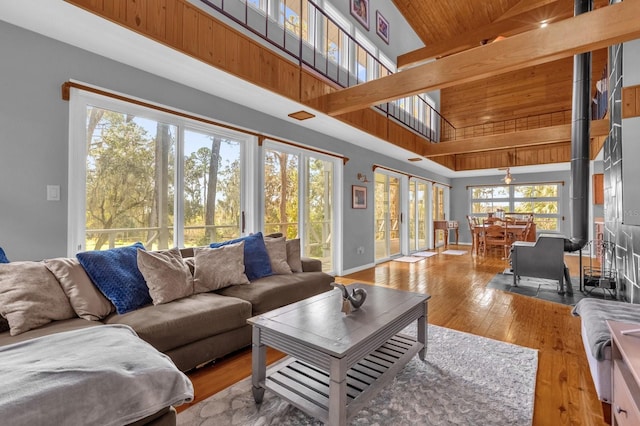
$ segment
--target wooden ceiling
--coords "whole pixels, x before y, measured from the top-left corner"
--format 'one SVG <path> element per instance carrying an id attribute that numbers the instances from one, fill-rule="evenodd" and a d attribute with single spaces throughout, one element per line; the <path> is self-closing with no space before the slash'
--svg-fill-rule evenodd
<path id="1" fill-rule="evenodd" d="M 574 0 L 450 0 L 445 2 L 426 0 L 392 0 L 428 48 L 438 46 L 442 54 L 434 57 L 440 57 L 491 42 L 498 37 L 507 37 L 536 28 L 544 21 L 549 23 L 573 17 Z M 499 75 L 482 80 L 441 89 L 441 114 L 457 128 L 461 128 L 570 110 L 572 94 L 572 57 Z M 599 79 L 607 61 L 607 49 L 601 49 L 593 53 L 593 82 Z M 608 5 L 608 0 L 594 0 L 594 9 Z"/>
<path id="2" fill-rule="evenodd" d="M 392 0 L 425 44 L 425 48 L 402 55 L 398 58 L 398 67 L 404 68 L 458 53 L 538 28 L 542 22 L 552 23 L 573 17 L 574 0 L 451 0 L 447 1 L 417 0 Z M 570 114 L 572 99 L 572 84 L 573 62 L 571 57 L 493 76 L 482 80 L 464 83 L 442 89 L 440 112 L 462 134 L 479 136 L 478 129 L 503 129 L 498 133 L 506 133 L 507 126 L 518 127 L 518 123 L 535 120 L 546 120 L 549 116 L 548 125 L 565 124 Z M 592 74 L 593 85 L 600 78 L 607 61 L 607 49 L 593 51 Z M 594 0 L 594 9 L 607 6 L 609 0 Z M 458 164 L 461 160 L 451 156 L 449 165 Z M 485 136 L 487 146 L 495 145 Z M 564 121 L 556 121 L 557 116 L 565 117 Z M 498 151 L 494 151 L 496 156 L 503 155 Z M 541 140 L 530 145 L 540 145 Z M 495 163 L 489 159 L 486 164 Z"/>
<path id="3" fill-rule="evenodd" d="M 438 46 L 447 46 L 436 57 L 463 50 L 489 42 L 501 37 L 507 37 L 536 28 L 543 22 L 550 23 L 569 18 L 574 15 L 574 0 L 452 0 L 444 1 L 422 0 L 392 0 L 396 6 L 428 49 Z M 608 5 L 610 0 L 594 0 L 594 9 Z"/>
<path id="4" fill-rule="evenodd" d="M 457 129 L 484 124 L 537 116 L 572 110 L 572 90 L 573 58 L 564 59 L 503 74 L 487 79 L 442 89 L 440 112 Z M 600 49 L 592 53 L 592 93 L 595 93 L 595 82 L 600 79 L 607 60 L 607 49 Z"/>

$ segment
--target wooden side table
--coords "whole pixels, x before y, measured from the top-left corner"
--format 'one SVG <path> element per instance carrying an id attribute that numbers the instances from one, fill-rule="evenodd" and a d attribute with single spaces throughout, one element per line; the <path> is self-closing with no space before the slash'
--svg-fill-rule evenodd
<path id="1" fill-rule="evenodd" d="M 623 426 L 640 425 L 640 324 L 634 324 L 615 321 L 607 321 L 612 337 L 612 414 L 612 426 L 619 425 Z"/>
<path id="2" fill-rule="evenodd" d="M 455 241 L 456 245 L 458 244 L 459 232 L 459 226 L 458 221 L 453 221 L 439 220 L 433 222 L 434 230 L 434 237 L 433 241 L 435 246 L 436 237 L 438 229 L 444 231 L 444 237 L 445 247 L 448 246 L 449 238 L 449 231 L 452 230 L 455 232 Z"/>

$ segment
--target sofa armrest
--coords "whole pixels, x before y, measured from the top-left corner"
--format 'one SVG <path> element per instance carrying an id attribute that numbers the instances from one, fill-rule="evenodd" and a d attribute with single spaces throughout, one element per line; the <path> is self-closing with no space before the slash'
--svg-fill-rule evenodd
<path id="1" fill-rule="evenodd" d="M 302 257 L 301 259 L 302 267 L 303 272 L 321 272 L 322 270 L 322 262 L 318 259 L 314 259 L 306 257 Z"/>

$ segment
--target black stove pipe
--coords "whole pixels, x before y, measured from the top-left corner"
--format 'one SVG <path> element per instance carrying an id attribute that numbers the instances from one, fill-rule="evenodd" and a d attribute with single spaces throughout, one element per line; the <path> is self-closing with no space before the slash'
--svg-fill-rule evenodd
<path id="1" fill-rule="evenodd" d="M 578 250 L 584 247 L 588 240 L 588 215 L 589 207 L 588 202 L 589 180 L 590 117 L 591 95 L 591 52 L 574 55 L 573 86 L 571 139 L 571 174 L 570 197 L 571 227 L 571 237 L 565 239 L 564 250 L 570 252 Z M 574 15 L 578 15 L 592 10 L 592 0 L 575 0 Z"/>

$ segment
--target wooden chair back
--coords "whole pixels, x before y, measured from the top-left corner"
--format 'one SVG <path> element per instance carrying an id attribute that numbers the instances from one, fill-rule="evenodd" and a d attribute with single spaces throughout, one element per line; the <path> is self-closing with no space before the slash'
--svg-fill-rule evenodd
<path id="1" fill-rule="evenodd" d="M 503 222 L 500 224 L 485 222 L 483 231 L 480 236 L 481 240 L 481 246 L 485 255 L 489 247 L 502 247 L 504 254 L 504 258 L 508 258 L 512 242 L 512 240 L 508 232 L 507 223 Z"/>

